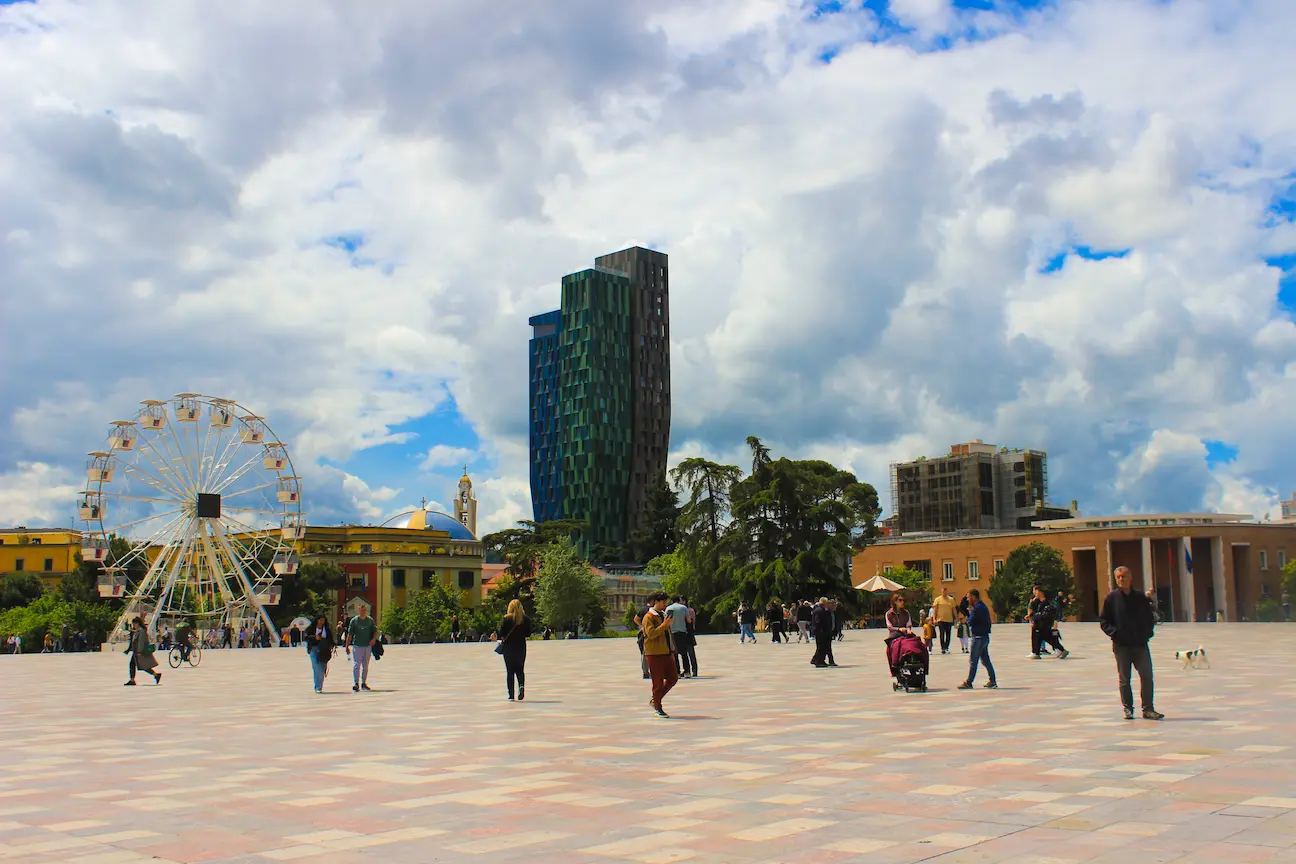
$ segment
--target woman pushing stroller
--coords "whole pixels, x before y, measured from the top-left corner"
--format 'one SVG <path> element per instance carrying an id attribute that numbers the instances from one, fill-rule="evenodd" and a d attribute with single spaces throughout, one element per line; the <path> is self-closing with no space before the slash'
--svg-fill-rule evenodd
<path id="1" fill-rule="evenodd" d="M 929 668 L 929 654 L 921 639 L 915 634 L 911 615 L 905 605 L 905 598 L 898 594 L 892 596 L 891 607 L 884 618 L 888 629 L 888 636 L 885 642 L 889 668 L 892 676 L 894 690 L 903 687 L 907 690 L 914 688 L 925 690 L 925 681 Z M 916 659 L 905 662 L 910 657 Z"/>

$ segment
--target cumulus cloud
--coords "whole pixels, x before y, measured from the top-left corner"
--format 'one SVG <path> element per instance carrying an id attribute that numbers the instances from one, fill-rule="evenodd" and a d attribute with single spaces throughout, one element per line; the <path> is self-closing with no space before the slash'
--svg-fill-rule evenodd
<path id="1" fill-rule="evenodd" d="M 78 483 L 73 471 L 63 467 L 36 462 L 20 462 L 12 469 L 0 473 L 0 521 L 9 527 L 24 523 L 31 527 L 67 525 L 74 514 L 74 503 L 77 492 L 84 488 L 85 483 Z"/>
<path id="2" fill-rule="evenodd" d="M 140 18 L 127 3 L 46 1 L 0 7 L 0 328 L 0 488 L 9 521 L 42 519 L 114 419 L 131 414 L 139 400 L 192 390 L 236 398 L 266 417 L 292 449 L 312 519 L 377 521 L 415 493 L 404 474 L 415 457 L 431 471 L 463 444 L 416 438 L 409 425 L 452 404 L 480 443 L 475 475 L 485 531 L 527 517 L 527 316 L 556 306 L 559 278 L 624 245 L 652 245 L 671 254 L 674 439 L 677 451 L 742 457 L 741 439 L 756 433 L 781 452 L 837 460 L 884 490 L 888 462 L 936 452 L 967 438 L 1049 450 L 1051 491 L 1088 511 L 1222 507 L 1261 513 L 1296 469 L 1283 433 L 1296 419 L 1296 325 L 1277 297 L 1282 270 L 1264 263 L 1296 252 L 1296 225 L 1269 209 L 1296 169 L 1296 117 L 1281 107 L 1296 9 L 1283 0 L 1235 5 L 1144 0 L 1066 0 L 1037 9 L 960 10 L 945 0 L 893 0 L 886 20 L 861 4 L 750 0 L 629 4 L 584 0 L 353 4 L 286 0 L 243 15 L 222 4 L 177 1 Z M 1201 440 L 1228 441 L 1239 453 L 1228 466 L 1208 465 Z M 361 456 L 399 452 L 399 469 Z"/>
<path id="3" fill-rule="evenodd" d="M 432 447 L 424 454 L 420 467 L 426 471 L 432 471 L 439 468 L 450 467 L 455 467 L 473 460 L 477 455 L 476 451 L 466 448 L 437 444 Z"/>

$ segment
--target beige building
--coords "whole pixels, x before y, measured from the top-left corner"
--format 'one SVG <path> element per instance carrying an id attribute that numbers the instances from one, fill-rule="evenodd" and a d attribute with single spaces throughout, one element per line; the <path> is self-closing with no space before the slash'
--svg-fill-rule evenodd
<path id="1" fill-rule="evenodd" d="M 1206 620 L 1219 611 L 1229 620 L 1256 620 L 1256 605 L 1262 598 L 1279 596 L 1283 568 L 1296 549 L 1296 524 L 1252 522 L 1250 515 L 1193 513 L 1084 517 L 1036 522 L 1037 530 L 1002 532 L 961 532 L 950 534 L 913 534 L 884 538 L 861 552 L 853 559 L 856 582 L 901 565 L 931 573 L 934 592 L 949 587 L 957 597 L 975 586 L 985 590 L 1012 550 L 1035 541 L 1057 548 L 1073 571 L 1080 618 L 1096 619 L 1102 598 L 1113 586 L 1110 575 L 1117 566 L 1130 567 L 1136 588 L 1155 588 L 1162 616 L 1177 621 Z"/>

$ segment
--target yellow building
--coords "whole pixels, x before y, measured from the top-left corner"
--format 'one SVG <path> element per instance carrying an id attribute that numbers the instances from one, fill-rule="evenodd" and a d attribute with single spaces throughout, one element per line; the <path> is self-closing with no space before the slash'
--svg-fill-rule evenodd
<path id="1" fill-rule="evenodd" d="M 341 568 L 347 576 L 347 584 L 338 596 L 337 614 L 354 615 L 362 604 L 376 617 L 392 602 L 404 606 L 418 590 L 438 583 L 457 594 L 464 607 L 475 607 L 481 603 L 483 550 L 481 542 L 459 521 L 447 514 L 421 509 L 395 517 L 383 526 L 309 526 L 297 544 L 301 563 L 330 562 Z"/>
<path id="2" fill-rule="evenodd" d="M 0 574 L 19 572 L 29 572 L 39 575 L 48 590 L 57 587 L 62 578 L 76 569 L 81 548 L 81 532 L 74 529 L 54 528 L 29 528 L 20 526 L 12 529 L 0 529 Z"/>

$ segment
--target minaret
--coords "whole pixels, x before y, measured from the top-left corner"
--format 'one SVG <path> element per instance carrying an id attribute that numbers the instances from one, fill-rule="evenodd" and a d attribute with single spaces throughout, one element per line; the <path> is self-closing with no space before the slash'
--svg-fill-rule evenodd
<path id="1" fill-rule="evenodd" d="M 473 488 L 472 482 L 467 472 L 467 467 L 465 464 L 464 473 L 459 482 L 454 507 L 454 516 L 462 524 L 476 537 L 477 509 L 477 502 Z"/>

